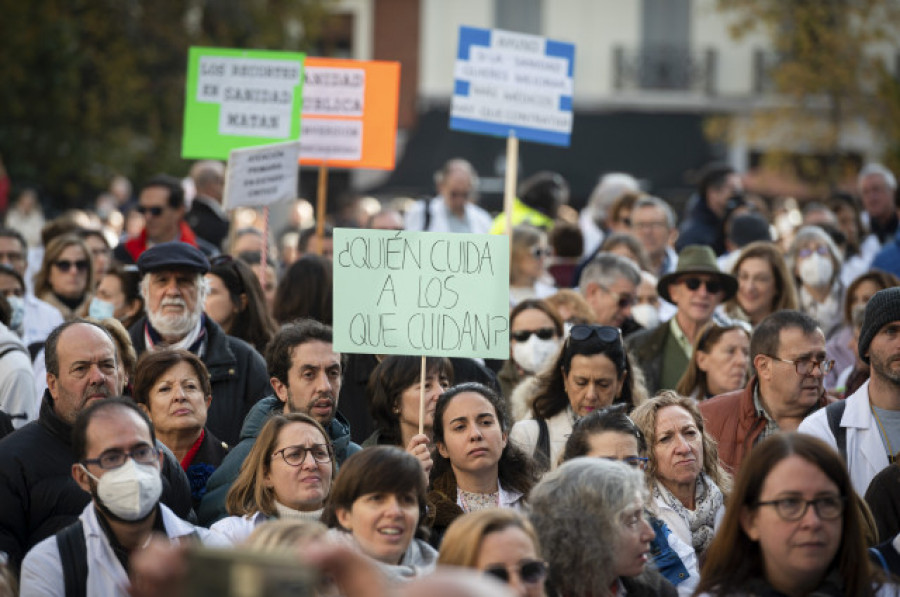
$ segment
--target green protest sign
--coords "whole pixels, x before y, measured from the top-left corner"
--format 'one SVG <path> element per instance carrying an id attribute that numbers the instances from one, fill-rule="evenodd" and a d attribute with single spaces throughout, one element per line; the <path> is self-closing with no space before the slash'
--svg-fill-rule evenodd
<path id="1" fill-rule="evenodd" d="M 300 53 L 193 47 L 189 50 L 182 149 L 182 158 L 227 159 L 232 149 L 299 139 L 304 54 Z"/>
<path id="2" fill-rule="evenodd" d="M 341 352 L 435 356 L 477 357 L 507 359 L 509 354 L 509 241 L 507 236 L 352 229 L 335 229 L 334 234 L 334 347 Z"/>

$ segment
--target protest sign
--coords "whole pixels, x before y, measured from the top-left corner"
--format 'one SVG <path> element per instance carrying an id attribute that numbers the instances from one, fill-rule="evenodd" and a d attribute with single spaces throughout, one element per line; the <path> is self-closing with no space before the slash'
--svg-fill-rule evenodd
<path id="1" fill-rule="evenodd" d="M 310 57 L 305 61 L 300 163 L 306 165 L 320 165 L 327 162 L 330 167 L 349 168 L 394 169 L 399 96 L 400 64 L 395 62 L 316 58 Z"/>
<path id="2" fill-rule="evenodd" d="M 223 208 L 228 209 L 244 206 L 250 207 L 265 206 L 281 201 L 297 198 L 299 142 L 292 142 L 232 150 L 229 159 L 223 196 Z"/>
<path id="3" fill-rule="evenodd" d="M 340 352 L 507 359 L 509 355 L 509 251 L 507 237 L 492 235 L 346 229 L 335 229 L 334 234 L 334 346 Z"/>
<path id="4" fill-rule="evenodd" d="M 300 53 L 193 47 L 189 51 L 182 150 L 182 158 L 227 159 L 231 149 L 269 144 L 280 141 L 298 140 L 300 133 L 301 92 L 304 54 Z"/>
<path id="5" fill-rule="evenodd" d="M 574 89 L 574 45 L 527 34 L 462 26 L 460 30 L 450 121 L 450 129 L 496 136 L 508 137 L 511 131 L 521 140 L 564 146 L 569 146 L 573 119 L 572 100 Z"/>

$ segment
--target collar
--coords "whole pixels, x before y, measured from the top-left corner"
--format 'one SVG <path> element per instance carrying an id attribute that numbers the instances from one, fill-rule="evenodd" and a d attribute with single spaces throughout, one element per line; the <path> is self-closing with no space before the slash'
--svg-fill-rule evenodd
<path id="1" fill-rule="evenodd" d="M 754 408 L 756 413 L 759 418 L 764 418 L 769 424 L 775 421 L 769 416 L 767 412 L 763 406 L 759 393 L 759 387 L 757 383 L 753 388 L 752 396 Z"/>
<path id="2" fill-rule="evenodd" d="M 870 229 L 872 233 L 876 235 L 880 242 L 883 244 L 892 239 L 895 233 L 900 229 L 897 212 L 895 210 L 889 219 L 882 225 L 878 222 L 870 218 Z"/>
<path id="3" fill-rule="evenodd" d="M 204 355 L 206 346 L 206 314 L 201 312 L 201 316 L 195 326 L 187 335 L 177 342 L 167 345 L 163 343 L 161 336 L 150 324 L 149 317 L 145 319 L 144 333 L 145 345 L 146 349 L 151 352 L 160 348 L 181 348 L 193 353 L 202 359 Z"/>
<path id="4" fill-rule="evenodd" d="M 197 454 L 206 435 L 206 431 L 205 428 L 201 428 L 200 435 L 185 455 L 180 464 L 183 470 L 187 472 L 188 468 Z"/>
<path id="5" fill-rule="evenodd" d="M 108 522 L 102 512 L 101 512 L 94 503 L 93 508 L 98 524 L 104 536 L 117 559 L 124 569 L 127 574 L 130 570 L 129 565 L 130 553 L 118 540 Z M 157 533 L 167 534 L 159 504 L 155 508 L 152 532 Z"/>
<path id="6" fill-rule="evenodd" d="M 682 330 L 677 322 L 677 317 L 673 316 L 669 322 L 669 326 L 671 334 L 679 346 L 688 357 L 689 358 L 692 356 L 693 348 L 692 344 Z"/>
<path id="7" fill-rule="evenodd" d="M 66 446 L 71 447 L 72 426 L 63 420 L 56 414 L 53 406 L 54 402 L 50 394 L 49 389 L 45 389 L 42 399 L 39 415 L 39 423 L 43 426 L 54 436 L 64 443 Z"/>
<path id="8" fill-rule="evenodd" d="M 193 200 L 194 202 L 202 204 L 207 207 L 223 220 L 227 220 L 229 218 L 219 202 L 209 196 L 201 195 L 196 195 Z"/>

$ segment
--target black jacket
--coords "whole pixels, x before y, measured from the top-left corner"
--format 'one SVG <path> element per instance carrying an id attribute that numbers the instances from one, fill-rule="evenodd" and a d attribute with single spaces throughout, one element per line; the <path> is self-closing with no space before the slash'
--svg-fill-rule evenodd
<path id="1" fill-rule="evenodd" d="M 71 470 L 75 460 L 71 445 L 72 427 L 55 414 L 49 391 L 45 391 L 38 418 L 0 441 L 0 550 L 8 554 L 13 569 L 17 571 L 27 551 L 42 540 L 74 522 L 91 500 L 90 494 L 82 490 L 72 477 Z M 161 501 L 180 517 L 186 520 L 192 516 L 190 491 L 188 481 L 179 464 L 167 450 L 162 469 L 163 490 Z"/>
<path id="2" fill-rule="evenodd" d="M 243 420 L 255 403 L 272 392 L 265 361 L 254 348 L 242 340 L 228 335 L 211 319 L 204 317 L 206 332 L 206 347 L 202 360 L 209 371 L 213 398 L 208 412 L 207 427 L 217 437 L 231 446 L 237 445 Z M 138 356 L 146 351 L 145 332 L 146 316 L 133 324 L 129 331 L 133 345 Z"/>
<path id="3" fill-rule="evenodd" d="M 682 223 L 679 230 L 679 235 L 674 248 L 679 252 L 688 245 L 706 245 L 711 247 L 718 257 L 725 253 L 725 237 L 723 220 L 710 209 L 705 199 L 699 197 Z"/>
<path id="4" fill-rule="evenodd" d="M 197 197 L 192 203 L 190 211 L 185 215 L 185 220 L 198 237 L 206 241 L 217 248 L 221 248 L 223 242 L 228 234 L 230 225 L 228 220 L 223 218 L 203 201 L 216 201 L 206 197 L 199 201 Z"/>

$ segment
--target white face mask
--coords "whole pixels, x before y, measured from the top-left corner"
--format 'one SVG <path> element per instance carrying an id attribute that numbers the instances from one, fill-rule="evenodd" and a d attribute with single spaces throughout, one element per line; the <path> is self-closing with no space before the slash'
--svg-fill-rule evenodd
<path id="1" fill-rule="evenodd" d="M 136 521 L 144 519 L 158 504 L 162 491 L 162 483 L 159 469 L 152 465 L 136 463 L 132 458 L 128 458 L 123 466 L 107 472 L 99 479 L 82 466 L 89 476 L 97 482 L 97 496 L 103 505 L 116 516 L 127 521 Z"/>
<path id="2" fill-rule="evenodd" d="M 649 304 L 638 304 L 631 307 L 631 315 L 634 320 L 646 329 L 650 329 L 656 327 L 659 323 L 659 313 L 657 308 Z"/>
<path id="3" fill-rule="evenodd" d="M 528 373 L 536 373 L 558 349 L 560 345 L 560 341 L 557 337 L 546 340 L 541 340 L 536 334 L 532 334 L 525 343 L 516 342 L 513 346 L 512 356 L 517 365 Z"/>
<path id="4" fill-rule="evenodd" d="M 808 286 L 819 288 L 830 284 L 833 272 L 833 263 L 829 257 L 820 255 L 815 253 L 800 262 L 798 269 L 801 280 Z"/>
<path id="5" fill-rule="evenodd" d="M 89 307 L 89 316 L 95 319 L 102 320 L 114 317 L 115 305 L 112 303 L 95 297 L 92 300 Z"/>

